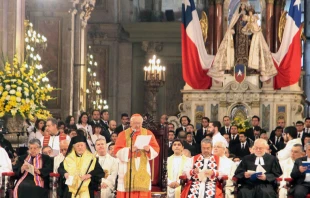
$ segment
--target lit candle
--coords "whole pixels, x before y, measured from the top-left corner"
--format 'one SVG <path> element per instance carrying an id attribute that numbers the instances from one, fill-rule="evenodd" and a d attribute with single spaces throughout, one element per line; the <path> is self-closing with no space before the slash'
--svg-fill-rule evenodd
<path id="1" fill-rule="evenodd" d="M 165 83 L 165 74 L 166 68 L 167 67 L 163 66 L 163 80 Z"/>
<path id="2" fill-rule="evenodd" d="M 146 66 L 144 66 L 144 80 L 147 81 L 147 77 Z"/>

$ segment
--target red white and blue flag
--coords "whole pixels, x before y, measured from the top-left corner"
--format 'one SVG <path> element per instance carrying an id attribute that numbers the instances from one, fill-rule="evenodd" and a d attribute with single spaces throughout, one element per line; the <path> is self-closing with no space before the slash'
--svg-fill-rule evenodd
<path id="1" fill-rule="evenodd" d="M 211 85 L 212 81 L 211 77 L 207 76 L 208 69 L 211 67 L 214 57 L 213 55 L 208 55 L 203 41 L 202 32 L 200 24 L 198 15 L 196 10 L 194 0 L 184 0 L 182 6 L 182 65 L 183 77 L 184 81 L 194 89 L 209 89 Z"/>
<path id="2" fill-rule="evenodd" d="M 291 0 L 289 11 L 287 16 L 282 42 L 279 49 L 277 53 L 272 54 L 278 73 L 275 77 L 275 88 L 278 89 L 297 83 L 299 81 L 301 70 L 301 54 L 300 37 L 301 13 L 301 0 Z"/>
<path id="3" fill-rule="evenodd" d="M 246 70 L 245 66 L 241 64 L 237 64 L 234 68 L 234 76 L 236 81 L 240 83 L 243 82 L 244 78 L 245 80 L 246 74 Z"/>

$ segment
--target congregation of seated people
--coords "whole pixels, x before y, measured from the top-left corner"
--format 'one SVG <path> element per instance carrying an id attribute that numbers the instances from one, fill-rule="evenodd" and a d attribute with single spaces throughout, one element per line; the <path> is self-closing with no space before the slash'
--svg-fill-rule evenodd
<path id="1" fill-rule="evenodd" d="M 224 116 L 222 122 L 212 121 L 207 117 L 202 118 L 201 127 L 196 130 L 188 116 L 181 116 L 179 120 L 181 126 L 177 129 L 173 123 L 168 123 L 168 115 L 163 115 L 160 119 L 160 127 L 166 131 L 168 152 L 167 167 L 167 197 L 213 197 L 217 198 L 224 197 L 230 198 L 237 197 L 243 198 L 288 197 L 304 198 L 310 191 L 310 169 L 306 168 L 310 161 L 310 118 L 298 122 L 293 126 L 286 126 L 285 120 L 280 117 L 277 121 L 277 127 L 269 133 L 260 127 L 260 119 L 257 115 L 251 118 L 251 127 L 244 132 L 240 132 L 237 125 L 233 125 L 229 116 Z M 78 193 L 80 197 L 99 197 L 117 197 L 119 166 L 120 161 L 118 153 L 114 148 L 119 134 L 130 127 L 130 116 L 125 113 L 121 115 L 121 123 L 117 126 L 116 121 L 109 119 L 108 111 L 102 111 L 94 110 L 90 116 L 85 112 L 80 115 L 77 124 L 73 116 L 68 116 L 65 122 L 51 118 L 45 121 L 38 118 L 33 124 L 28 121 L 27 133 L 28 135 L 27 150 L 19 148 L 16 152 L 0 132 L 0 173 L 7 172 L 14 172 L 13 180 L 14 186 L 10 195 L 17 198 L 29 197 L 29 191 L 32 197 L 71 197 Z M 58 188 L 50 194 L 50 177 L 58 177 Z M 81 173 L 76 177 L 72 177 L 77 171 Z"/>
<path id="2" fill-rule="evenodd" d="M 310 164 L 310 119 L 308 116 L 304 121 L 297 121 L 294 126 L 286 126 L 285 120 L 282 118 L 277 119 L 277 125 L 274 130 L 268 132 L 260 127 L 260 118 L 254 115 L 251 120 L 251 127 L 244 132 L 240 132 L 238 126 L 233 124 L 229 116 L 224 116 L 222 122 L 212 121 L 207 117 L 202 117 L 201 127 L 194 131 L 191 130 L 191 119 L 187 116 L 181 116 L 180 121 L 181 127 L 175 129 L 173 123 L 168 123 L 168 139 L 169 145 L 168 156 L 168 188 L 167 193 L 168 197 L 204 197 L 206 194 L 215 197 L 236 197 L 245 198 L 252 197 L 256 198 L 267 197 L 290 197 L 303 198 L 310 194 L 310 170 L 307 169 L 307 162 Z M 224 187 L 218 184 L 224 175 L 228 177 Z M 218 168 L 214 169 L 210 168 L 209 163 L 213 163 Z M 192 157 L 185 159 L 189 150 Z M 183 179 L 186 178 L 185 183 L 179 181 L 179 177 Z M 207 147 L 209 152 L 204 152 Z"/>

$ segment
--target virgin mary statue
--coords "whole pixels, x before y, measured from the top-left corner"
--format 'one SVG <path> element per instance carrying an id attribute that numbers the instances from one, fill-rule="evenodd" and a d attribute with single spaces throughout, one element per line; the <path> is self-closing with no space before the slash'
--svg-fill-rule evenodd
<path id="1" fill-rule="evenodd" d="M 243 1 L 232 17 L 231 21 L 222 41 L 219 47 L 212 66 L 209 70 L 208 75 L 214 79 L 218 81 L 222 82 L 224 78 L 223 73 L 224 75 L 225 70 L 230 70 L 237 64 L 243 64 L 247 66 L 247 67 L 260 73 L 260 80 L 265 82 L 277 74 L 277 70 L 274 65 L 271 53 L 260 28 L 257 23 L 258 17 L 255 13 L 254 9 L 250 8 L 247 10 L 247 6 Z M 250 43 L 250 46 L 247 44 Z"/>

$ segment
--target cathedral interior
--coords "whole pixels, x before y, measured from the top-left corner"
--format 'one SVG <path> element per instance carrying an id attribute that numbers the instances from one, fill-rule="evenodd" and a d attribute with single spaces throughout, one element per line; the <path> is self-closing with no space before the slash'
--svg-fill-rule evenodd
<path id="1" fill-rule="evenodd" d="M 33 30 L 46 37 L 46 47 L 40 51 L 44 71 L 53 71 L 50 75 L 50 84 L 60 89 L 51 95 L 57 99 L 48 102 L 47 107 L 55 117 L 64 118 L 68 115 L 78 116 L 80 112 L 89 110 L 92 106 L 90 96 L 86 92 L 89 87 L 89 78 L 87 71 L 90 54 L 98 65 L 96 68 L 97 78 L 101 92 L 100 97 L 108 105 L 111 118 L 118 120 L 121 113 L 142 113 L 151 112 L 152 106 L 152 95 L 144 80 L 144 67 L 154 55 L 160 58 L 162 63 L 166 68 L 166 81 L 158 91 L 156 104 L 157 116 L 164 114 L 175 116 L 180 113 L 178 106 L 184 100 L 181 92 L 185 85 L 182 75 L 181 34 L 180 24 L 181 20 L 181 0 L 133 0 L 129 1 L 85 0 L 64 1 L 60 0 L 28 0 L 21 2 L 15 1 L 1 0 L 1 16 L 0 44 L 3 57 L 10 59 L 17 53 L 22 58 L 25 54 L 23 48 L 27 47 L 24 41 L 24 33 L 27 28 L 24 24 L 24 20 L 33 24 Z M 229 16 L 229 0 L 194 0 L 200 17 L 203 10 L 210 19 L 209 24 L 208 38 L 205 42 L 208 53 L 215 55 L 220 42 L 227 28 Z M 260 17 L 259 23 L 272 53 L 279 49 L 278 28 L 282 11 L 289 8 L 290 0 L 272 0 L 264 1 L 264 7 L 260 6 L 262 1 L 256 0 L 248 0 Z M 307 56 L 302 56 L 302 88 L 305 92 L 305 110 L 308 110 L 309 80 L 309 72 L 307 68 L 309 61 Z M 302 14 L 302 21 L 305 21 L 304 35 L 302 43 L 303 55 L 307 52 L 308 48 L 309 30 L 306 23 L 309 17 L 306 12 L 307 1 L 301 0 Z M 215 9 L 219 9 L 221 13 L 215 13 Z M 266 16 L 266 9 L 270 10 Z"/>
<path id="2" fill-rule="evenodd" d="M 259 74 L 247 68 L 248 81 L 239 84 L 234 81 L 233 70 L 225 70 L 223 84 L 213 80 L 212 87 L 206 90 L 197 90 L 189 86 L 182 77 L 182 35 L 181 31 L 182 17 L 182 0 L 0 0 L 0 47 L 1 53 L 0 70 L 4 70 L 6 61 L 13 62 L 14 56 L 21 62 L 35 59 L 37 67 L 48 74 L 48 84 L 56 89 L 50 94 L 53 99 L 43 103 L 55 119 L 64 120 L 68 115 L 72 115 L 77 119 L 82 111 L 91 113 L 93 109 L 108 109 L 111 118 L 119 123 L 122 112 L 130 115 L 137 113 L 144 115 L 148 112 L 157 123 L 163 114 L 168 115 L 169 121 L 179 126 L 178 120 L 181 115 L 187 115 L 193 120 L 193 124 L 197 130 L 203 116 L 207 116 L 212 120 L 222 121 L 224 115 L 246 119 L 254 115 L 262 117 L 261 126 L 267 131 L 274 129 L 279 118 L 283 118 L 290 124 L 310 116 L 310 41 L 310 0 L 301 0 L 301 20 L 302 24 L 300 37 L 301 49 L 301 74 L 298 82 L 289 88 L 275 90 L 271 81 L 259 82 Z M 205 18 L 207 22 L 201 27 L 204 34 L 204 45 L 208 54 L 216 55 L 234 14 L 229 5 L 235 0 L 194 0 L 199 19 Z M 286 12 L 288 12 L 291 0 L 239 0 L 250 6 L 258 18 L 257 23 L 271 53 L 279 51 L 284 28 Z M 160 79 L 153 83 L 148 80 L 149 65 L 153 64 L 152 59 L 160 69 Z M 235 46 L 236 54 L 243 50 L 240 43 L 236 41 Z M 242 58 L 236 62 L 246 64 Z"/>

